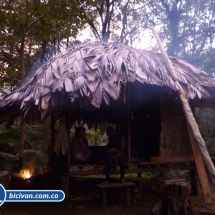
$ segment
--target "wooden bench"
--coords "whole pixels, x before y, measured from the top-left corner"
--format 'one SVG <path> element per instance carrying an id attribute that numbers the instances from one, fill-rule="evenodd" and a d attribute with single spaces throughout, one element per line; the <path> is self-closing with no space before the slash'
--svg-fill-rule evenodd
<path id="1" fill-rule="evenodd" d="M 135 184 L 131 182 L 125 182 L 124 184 L 118 183 L 109 183 L 104 185 L 102 184 L 98 184 L 96 185 L 102 189 L 102 190 L 103 207 L 107 206 L 106 205 L 106 193 L 107 189 L 112 188 L 125 188 L 126 192 L 126 204 L 129 205 L 130 205 L 130 188 L 131 186 L 135 186 Z"/>
<path id="2" fill-rule="evenodd" d="M 189 155 L 185 156 L 167 156 L 151 157 L 151 161 L 146 161 L 128 164 L 126 164 L 126 168 L 125 173 L 137 173 L 155 171 L 160 171 L 172 169 L 196 169 L 193 156 Z M 99 174 L 104 174 L 104 170 L 105 166 L 104 165 L 82 164 L 70 164 L 70 170 L 69 172 L 70 176 L 83 176 Z M 111 170 L 111 174 L 118 174 L 120 173 L 119 166 L 118 169 L 114 168 Z"/>

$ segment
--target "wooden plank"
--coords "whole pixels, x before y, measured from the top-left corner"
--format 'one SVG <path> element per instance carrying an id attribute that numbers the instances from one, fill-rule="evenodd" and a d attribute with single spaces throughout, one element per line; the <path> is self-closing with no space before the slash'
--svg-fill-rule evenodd
<path id="1" fill-rule="evenodd" d="M 207 175 L 203 158 L 202 154 L 198 145 L 194 137 L 193 136 L 190 126 L 187 124 L 188 131 L 192 148 L 195 161 L 199 178 L 200 186 L 201 188 L 204 201 L 205 204 L 212 204 L 212 198 L 210 186 Z"/>
<path id="2" fill-rule="evenodd" d="M 158 163 L 164 162 L 162 163 L 169 162 L 167 163 L 171 162 L 175 163 L 177 162 L 181 162 L 194 161 L 194 159 L 193 155 L 183 155 L 185 156 L 181 155 L 183 156 L 165 156 L 151 157 L 151 161 L 154 162 L 160 162 Z"/>
<path id="3" fill-rule="evenodd" d="M 78 167 L 82 168 L 87 167 L 104 167 L 104 165 L 98 165 L 94 164 L 96 165 L 92 164 L 70 164 L 70 167 Z"/>
<path id="4" fill-rule="evenodd" d="M 185 120 L 185 117 L 182 115 L 176 115 L 170 114 L 172 115 L 167 115 L 163 114 L 162 116 L 161 114 L 161 119 L 164 120 Z"/>
<path id="5" fill-rule="evenodd" d="M 120 183 L 115 183 L 101 184 L 97 184 L 97 186 L 103 189 L 108 188 L 115 188 L 126 187 L 135 186 L 135 184 L 131 182 L 126 182 L 122 184 Z"/>

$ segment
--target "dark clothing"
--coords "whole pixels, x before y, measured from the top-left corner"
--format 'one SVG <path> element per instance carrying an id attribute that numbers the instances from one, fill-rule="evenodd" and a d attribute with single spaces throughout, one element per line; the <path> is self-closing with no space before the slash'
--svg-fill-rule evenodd
<path id="1" fill-rule="evenodd" d="M 114 156 L 109 155 L 106 159 L 105 165 L 106 163 L 105 171 L 105 175 L 107 180 L 109 180 L 110 172 L 111 174 L 111 169 L 116 163 L 115 164 L 115 160 Z M 125 154 L 121 154 L 123 155 L 117 156 L 118 159 L 117 163 L 120 167 L 120 172 L 121 178 L 124 178 L 125 171 L 126 165 L 126 158 Z"/>
<path id="2" fill-rule="evenodd" d="M 85 163 L 89 162 L 90 154 L 91 154 L 87 139 L 85 137 L 84 141 L 84 145 L 81 144 L 78 138 L 79 137 L 75 137 L 72 142 L 71 145 L 70 162 L 73 163 Z"/>
<path id="3" fill-rule="evenodd" d="M 84 155 L 88 155 L 86 154 L 90 153 L 90 151 L 87 139 L 85 137 L 85 142 L 84 146 L 81 145 L 78 138 L 76 137 L 72 140 L 71 147 L 71 155 L 74 155 L 80 153 Z"/>
<path id="4" fill-rule="evenodd" d="M 127 137 L 123 134 L 117 134 L 113 142 L 110 143 L 110 141 L 106 147 L 106 149 L 116 148 L 116 149 L 120 150 L 121 149 L 121 145 L 120 141 L 121 137 L 124 137 L 122 136 Z M 125 153 L 124 151 L 123 153 Z"/>
<path id="5" fill-rule="evenodd" d="M 105 171 L 106 179 L 109 180 L 109 177 L 111 172 L 111 168 L 114 166 L 119 165 L 120 167 L 121 180 L 123 178 L 124 178 L 125 171 L 126 165 L 126 158 L 125 151 L 121 151 L 121 152 L 111 154 L 107 154 L 107 155 L 105 163 L 106 164 Z M 122 149 L 121 142 L 121 137 L 124 135 L 117 135 L 114 141 L 113 139 L 111 143 L 110 141 L 109 144 L 107 146 L 107 151 L 108 149 L 117 148 L 115 149 L 120 150 Z"/>

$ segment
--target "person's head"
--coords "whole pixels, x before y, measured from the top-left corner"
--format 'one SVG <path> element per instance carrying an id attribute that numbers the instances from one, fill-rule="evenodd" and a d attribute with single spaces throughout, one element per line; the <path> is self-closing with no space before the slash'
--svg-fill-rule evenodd
<path id="1" fill-rule="evenodd" d="M 86 135 L 85 128 L 83 127 L 79 127 L 76 129 L 75 136 L 79 138 L 84 138 Z"/>
<path id="2" fill-rule="evenodd" d="M 116 132 L 114 128 L 112 127 L 108 127 L 106 131 L 107 136 L 110 138 L 115 137 L 116 136 Z"/>

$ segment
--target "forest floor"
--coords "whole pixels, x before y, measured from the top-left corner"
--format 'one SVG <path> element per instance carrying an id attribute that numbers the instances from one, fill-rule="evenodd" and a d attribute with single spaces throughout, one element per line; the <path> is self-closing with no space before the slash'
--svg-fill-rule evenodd
<path id="1" fill-rule="evenodd" d="M 70 202 L 68 207 L 65 207 L 62 202 L 58 203 L 51 202 L 47 203 L 33 203 L 20 202 L 22 203 L 5 202 L 0 208 L 0 215 L 62 215 L 66 214 L 77 215 L 135 215 L 150 215 L 154 206 L 161 201 L 162 195 L 151 191 L 150 186 L 150 180 L 147 178 L 135 179 L 133 178 L 128 181 L 132 181 L 137 185 L 131 189 L 131 205 L 126 207 L 125 192 L 122 190 L 112 189 L 107 191 L 107 202 L 106 207 L 102 207 L 101 190 L 95 184 L 101 183 L 103 179 L 87 179 L 79 178 L 75 183 L 71 181 L 70 198 Z M 213 205 L 208 206 L 204 205 L 201 195 L 195 197 L 191 197 L 191 204 L 195 215 L 202 214 L 207 215 L 211 214 L 215 214 L 215 200 Z"/>

